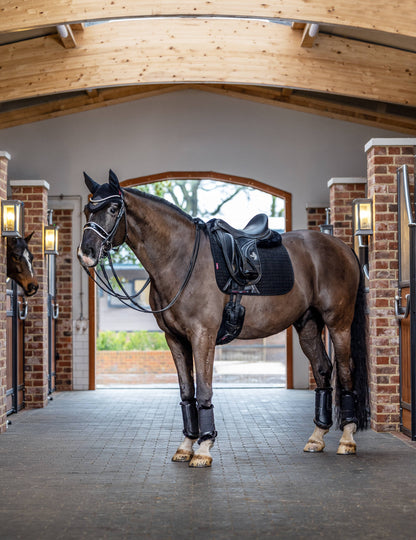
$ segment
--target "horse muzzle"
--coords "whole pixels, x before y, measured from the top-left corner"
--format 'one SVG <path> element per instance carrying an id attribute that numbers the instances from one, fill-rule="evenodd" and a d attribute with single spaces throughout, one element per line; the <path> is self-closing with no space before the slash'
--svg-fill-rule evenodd
<path id="1" fill-rule="evenodd" d="M 24 292 L 27 297 L 35 295 L 39 288 L 39 284 L 36 282 L 31 282 L 25 287 L 24 288 Z"/>
<path id="2" fill-rule="evenodd" d="M 87 254 L 82 250 L 81 246 L 79 246 L 77 252 L 78 259 L 81 265 L 85 268 L 91 268 L 96 266 L 98 262 L 98 258 L 93 255 L 95 255 L 92 249 L 87 250 Z"/>

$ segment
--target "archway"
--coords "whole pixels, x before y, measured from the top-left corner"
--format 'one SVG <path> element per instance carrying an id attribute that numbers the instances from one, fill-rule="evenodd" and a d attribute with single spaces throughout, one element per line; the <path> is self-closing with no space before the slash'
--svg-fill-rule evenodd
<path id="1" fill-rule="evenodd" d="M 122 187 L 136 187 L 168 180 L 210 180 L 252 188 L 256 190 L 278 198 L 283 202 L 284 214 L 284 225 L 282 228 L 286 231 L 291 230 L 292 219 L 291 202 L 291 194 L 285 191 L 250 178 L 231 175 L 210 171 L 171 171 L 167 172 L 133 178 L 125 180 L 121 182 Z M 286 388 L 293 388 L 293 362 L 292 327 L 286 330 Z M 90 389 L 96 389 L 96 332 L 90 332 L 89 339 L 89 356 L 90 360 L 89 379 L 89 383 Z M 89 308 L 90 328 L 96 328 L 97 318 L 97 303 L 95 286 L 90 279 L 89 286 Z"/>

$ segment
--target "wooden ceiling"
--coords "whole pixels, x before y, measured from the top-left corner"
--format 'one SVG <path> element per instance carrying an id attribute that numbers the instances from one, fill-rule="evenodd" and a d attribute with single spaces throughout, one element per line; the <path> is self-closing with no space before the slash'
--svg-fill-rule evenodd
<path id="1" fill-rule="evenodd" d="M 187 88 L 212 92 L 393 130 L 412 135 L 416 135 L 416 13 L 413 0 L 352 2 L 348 0 L 318 1 L 298 0 L 264 3 L 257 1 L 214 0 L 201 2 L 162 0 L 154 2 L 131 0 L 118 1 L 56 0 L 47 3 L 33 0 L 16 3 L 0 0 L 0 129 Z"/>

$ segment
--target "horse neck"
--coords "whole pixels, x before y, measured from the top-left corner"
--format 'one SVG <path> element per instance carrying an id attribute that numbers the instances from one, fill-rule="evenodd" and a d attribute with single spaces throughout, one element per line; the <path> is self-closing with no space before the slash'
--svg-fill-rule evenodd
<path id="1" fill-rule="evenodd" d="M 127 243 L 143 265 L 151 277 L 160 279 L 160 277 L 167 276 L 170 268 L 186 266 L 192 252 L 195 235 L 195 226 L 192 221 L 175 208 L 166 204 L 161 200 L 146 197 L 138 193 L 125 192 L 125 197 L 127 212 Z"/>

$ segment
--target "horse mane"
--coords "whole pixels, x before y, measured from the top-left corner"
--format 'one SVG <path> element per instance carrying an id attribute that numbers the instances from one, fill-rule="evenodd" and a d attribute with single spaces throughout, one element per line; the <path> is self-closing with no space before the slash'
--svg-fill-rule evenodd
<path id="1" fill-rule="evenodd" d="M 122 188 L 126 191 L 134 195 L 145 198 L 160 204 L 164 205 L 173 210 L 183 217 L 189 221 L 193 222 L 193 218 L 191 216 L 174 204 L 162 198 L 149 193 L 144 192 L 138 189 L 132 188 Z"/>

